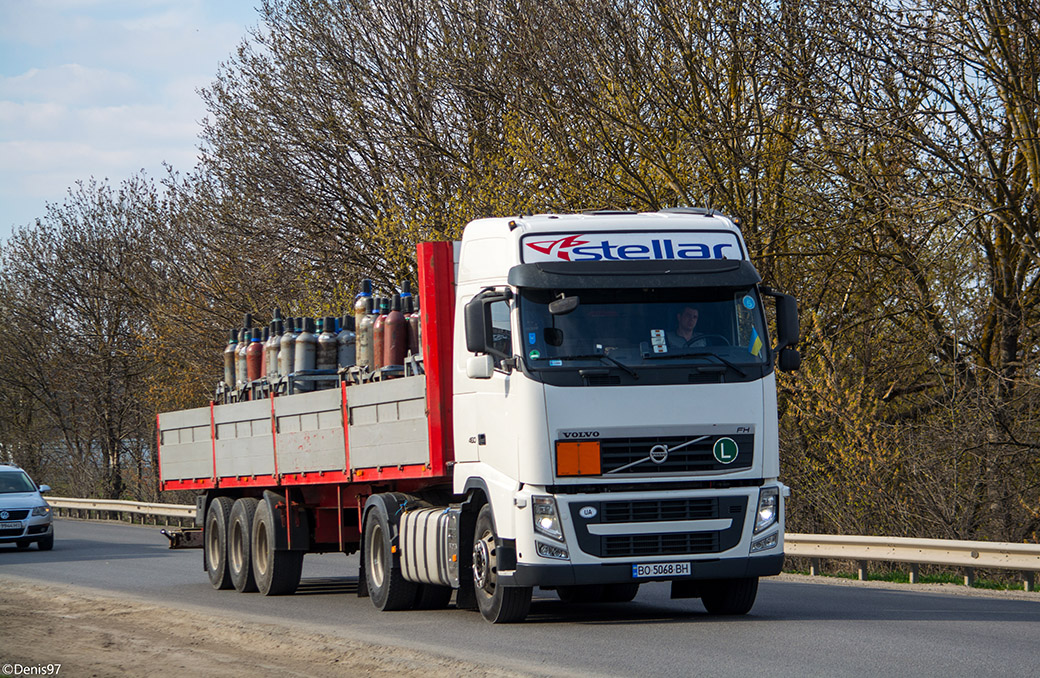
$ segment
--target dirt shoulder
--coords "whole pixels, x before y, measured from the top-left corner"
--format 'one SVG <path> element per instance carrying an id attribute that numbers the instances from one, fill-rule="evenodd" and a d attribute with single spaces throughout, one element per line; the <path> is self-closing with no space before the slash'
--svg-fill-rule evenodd
<path id="1" fill-rule="evenodd" d="M 440 678 L 467 676 L 525 676 L 530 675 L 402 648 L 372 644 L 301 630 L 292 626 L 183 610 L 123 596 L 102 594 L 92 590 L 70 586 L 54 587 L 6 577 L 0 585 L 0 619 L 4 620 L 0 643 L 0 675 L 48 675 L 82 677 L 194 675 L 236 677 L 263 674 L 294 677 L 377 676 Z M 47 665 L 61 664 L 60 671 L 47 671 Z M 25 667 L 45 667 L 34 674 L 28 672 Z"/>

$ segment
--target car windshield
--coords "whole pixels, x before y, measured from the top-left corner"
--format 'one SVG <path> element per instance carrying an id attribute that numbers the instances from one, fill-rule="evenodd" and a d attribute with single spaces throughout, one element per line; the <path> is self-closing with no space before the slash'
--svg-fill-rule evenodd
<path id="1" fill-rule="evenodd" d="M 694 365 L 716 364 L 730 367 L 765 364 L 767 355 L 765 324 L 757 291 L 751 287 L 738 288 L 672 288 L 627 290 L 581 289 L 566 290 L 526 289 L 521 290 L 520 312 L 522 327 L 523 356 L 528 366 L 534 369 L 564 367 L 570 362 L 589 360 L 602 361 L 602 355 L 629 366 L 688 363 Z M 577 308 L 554 316 L 550 311 L 550 303 L 558 311 L 568 306 L 562 301 L 572 297 L 578 297 Z"/>
<path id="2" fill-rule="evenodd" d="M 33 492 L 37 489 L 35 485 L 24 472 L 18 471 L 2 471 L 0 474 L 0 494 L 28 492 Z"/>

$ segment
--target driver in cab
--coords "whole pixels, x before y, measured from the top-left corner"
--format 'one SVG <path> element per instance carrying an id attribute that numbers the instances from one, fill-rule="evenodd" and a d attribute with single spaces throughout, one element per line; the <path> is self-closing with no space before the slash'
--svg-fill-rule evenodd
<path id="1" fill-rule="evenodd" d="M 668 331 L 666 336 L 669 349 L 676 349 L 694 347 L 703 347 L 707 345 L 706 335 L 695 330 L 699 319 L 699 309 L 692 305 L 684 305 L 676 315 L 675 329 Z"/>

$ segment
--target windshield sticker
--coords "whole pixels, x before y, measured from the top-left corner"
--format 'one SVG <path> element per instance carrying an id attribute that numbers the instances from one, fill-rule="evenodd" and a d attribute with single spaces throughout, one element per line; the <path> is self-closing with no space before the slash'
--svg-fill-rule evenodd
<path id="1" fill-rule="evenodd" d="M 601 233 L 531 234 L 522 240 L 522 260 L 526 263 L 549 261 L 609 261 L 716 259 L 744 259 L 743 251 L 737 235 L 729 230 L 712 230 L 714 231 Z"/>
<path id="2" fill-rule="evenodd" d="M 763 347 L 763 342 L 756 329 L 752 327 L 752 332 L 748 348 L 749 353 L 757 357 L 758 357 Z"/>
<path id="3" fill-rule="evenodd" d="M 563 361 L 559 359 L 552 359 L 549 361 L 549 365 L 554 367 L 561 366 L 563 365 Z"/>
<path id="4" fill-rule="evenodd" d="M 537 333 L 535 332 L 529 332 L 528 336 L 529 342 L 529 344 L 533 345 L 536 344 L 537 337 Z"/>
<path id="5" fill-rule="evenodd" d="M 743 296 L 743 304 L 747 309 L 752 310 L 756 307 L 756 303 L 754 298 L 750 295 Z"/>
<path id="6" fill-rule="evenodd" d="M 540 358 L 540 351 L 536 350 L 531 350 L 529 353 L 529 358 L 535 360 Z"/>
<path id="7" fill-rule="evenodd" d="M 661 329 L 650 329 L 651 343 L 654 353 L 663 353 L 667 352 L 667 348 L 665 330 Z"/>

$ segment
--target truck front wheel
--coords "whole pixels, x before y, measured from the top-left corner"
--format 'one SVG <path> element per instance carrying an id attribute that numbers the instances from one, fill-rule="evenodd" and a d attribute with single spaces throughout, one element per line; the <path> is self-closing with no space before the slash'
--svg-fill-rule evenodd
<path id="1" fill-rule="evenodd" d="M 501 544 L 494 527 L 492 512 L 490 505 L 485 504 L 481 509 L 476 520 L 473 544 L 473 573 L 475 594 L 480 612 L 487 621 L 494 623 L 507 623 L 524 621 L 531 605 L 532 587 L 505 587 L 499 585 L 497 554 Z"/>
<path id="2" fill-rule="evenodd" d="M 234 501 L 228 497 L 216 497 L 211 502 L 206 513 L 204 547 L 204 552 L 207 572 L 213 588 L 220 590 L 232 588 L 232 583 L 227 563 L 227 540 L 229 517 Z"/>
<path id="3" fill-rule="evenodd" d="M 754 604 L 757 595 L 758 577 L 718 580 L 703 583 L 702 603 L 710 615 L 742 615 L 748 613 Z"/>

